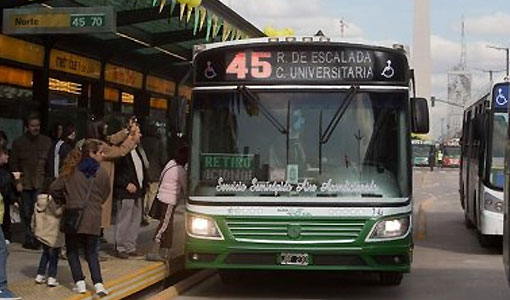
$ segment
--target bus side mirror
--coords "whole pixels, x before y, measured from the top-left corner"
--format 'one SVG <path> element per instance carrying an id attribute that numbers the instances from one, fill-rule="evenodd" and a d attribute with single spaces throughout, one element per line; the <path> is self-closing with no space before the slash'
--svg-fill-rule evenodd
<path id="1" fill-rule="evenodd" d="M 426 98 L 411 98 L 411 103 L 410 101 L 411 106 L 412 126 L 412 132 L 416 134 L 425 134 L 429 132 L 429 112 Z"/>

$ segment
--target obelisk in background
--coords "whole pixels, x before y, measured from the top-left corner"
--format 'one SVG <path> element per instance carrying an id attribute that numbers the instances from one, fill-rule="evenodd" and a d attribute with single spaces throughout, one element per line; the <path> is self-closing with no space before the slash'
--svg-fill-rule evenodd
<path id="1" fill-rule="evenodd" d="M 431 60 L 430 37 L 430 9 L 429 0 L 415 0 L 414 3 L 415 7 L 414 20 L 413 45 L 411 51 L 411 67 L 414 68 L 415 72 L 417 96 L 430 100 L 431 92 Z"/>

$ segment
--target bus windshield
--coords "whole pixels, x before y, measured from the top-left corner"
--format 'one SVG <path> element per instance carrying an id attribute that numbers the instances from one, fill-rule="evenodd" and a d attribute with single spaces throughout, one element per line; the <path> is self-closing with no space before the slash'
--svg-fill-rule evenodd
<path id="1" fill-rule="evenodd" d="M 460 158 L 461 152 L 461 148 L 457 146 L 444 146 L 443 149 L 443 156 L 453 158 Z"/>
<path id="2" fill-rule="evenodd" d="M 396 198 L 409 196 L 410 190 L 407 148 L 408 143 L 407 92 L 315 91 L 286 90 L 282 91 L 250 90 L 251 96 L 237 90 L 221 91 L 195 91 L 193 110 L 193 143 L 192 162 L 200 162 L 190 165 L 191 196 L 226 196 L 339 197 Z"/>
<path id="3" fill-rule="evenodd" d="M 431 146 L 426 144 L 413 144 L 412 147 L 412 156 L 415 157 L 428 157 L 429 155 L 430 150 Z"/>
<path id="4" fill-rule="evenodd" d="M 507 120 L 507 112 L 495 112 L 493 118 L 493 124 L 492 141 L 491 154 L 489 158 L 490 168 L 489 179 L 491 184 L 494 186 L 502 189 L 504 184 L 504 167 L 505 145 L 506 136 Z"/>

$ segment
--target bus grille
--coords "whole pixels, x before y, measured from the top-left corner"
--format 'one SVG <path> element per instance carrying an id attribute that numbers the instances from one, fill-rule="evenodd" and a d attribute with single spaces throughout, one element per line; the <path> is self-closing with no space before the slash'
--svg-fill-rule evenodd
<path id="1" fill-rule="evenodd" d="M 339 220 L 272 220 L 268 219 L 228 218 L 226 222 L 232 236 L 236 241 L 245 242 L 270 243 L 300 244 L 313 243 L 352 243 L 358 238 L 365 225 L 366 220 L 356 219 L 337 221 Z"/>

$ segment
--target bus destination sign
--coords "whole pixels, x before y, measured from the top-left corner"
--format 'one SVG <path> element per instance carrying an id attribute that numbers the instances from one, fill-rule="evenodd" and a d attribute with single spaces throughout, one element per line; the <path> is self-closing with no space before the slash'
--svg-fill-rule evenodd
<path id="1" fill-rule="evenodd" d="M 297 83 L 338 84 L 344 82 L 366 82 L 407 83 L 408 77 L 407 60 L 404 54 L 393 51 L 374 50 L 361 47 L 357 48 L 350 46 L 306 46 L 278 48 L 273 46 L 259 47 L 248 49 L 238 48 L 234 50 L 224 51 L 217 49 L 203 52 L 197 55 L 195 66 L 195 83 L 200 84 L 243 82 L 248 83 Z"/>
<path id="2" fill-rule="evenodd" d="M 37 8 L 35 9 L 22 9 L 18 8 L 12 9 L 5 9 L 3 12 L 3 33 L 8 34 L 63 34 L 86 33 L 109 32 L 115 32 L 116 28 L 115 14 L 112 6 L 108 7 L 73 7 L 46 9 Z"/>
<path id="3" fill-rule="evenodd" d="M 493 107 L 496 108 L 500 108 L 507 109 L 508 107 L 510 87 L 510 82 L 508 83 L 503 83 L 497 84 L 494 86 L 492 96 L 493 94 Z"/>

